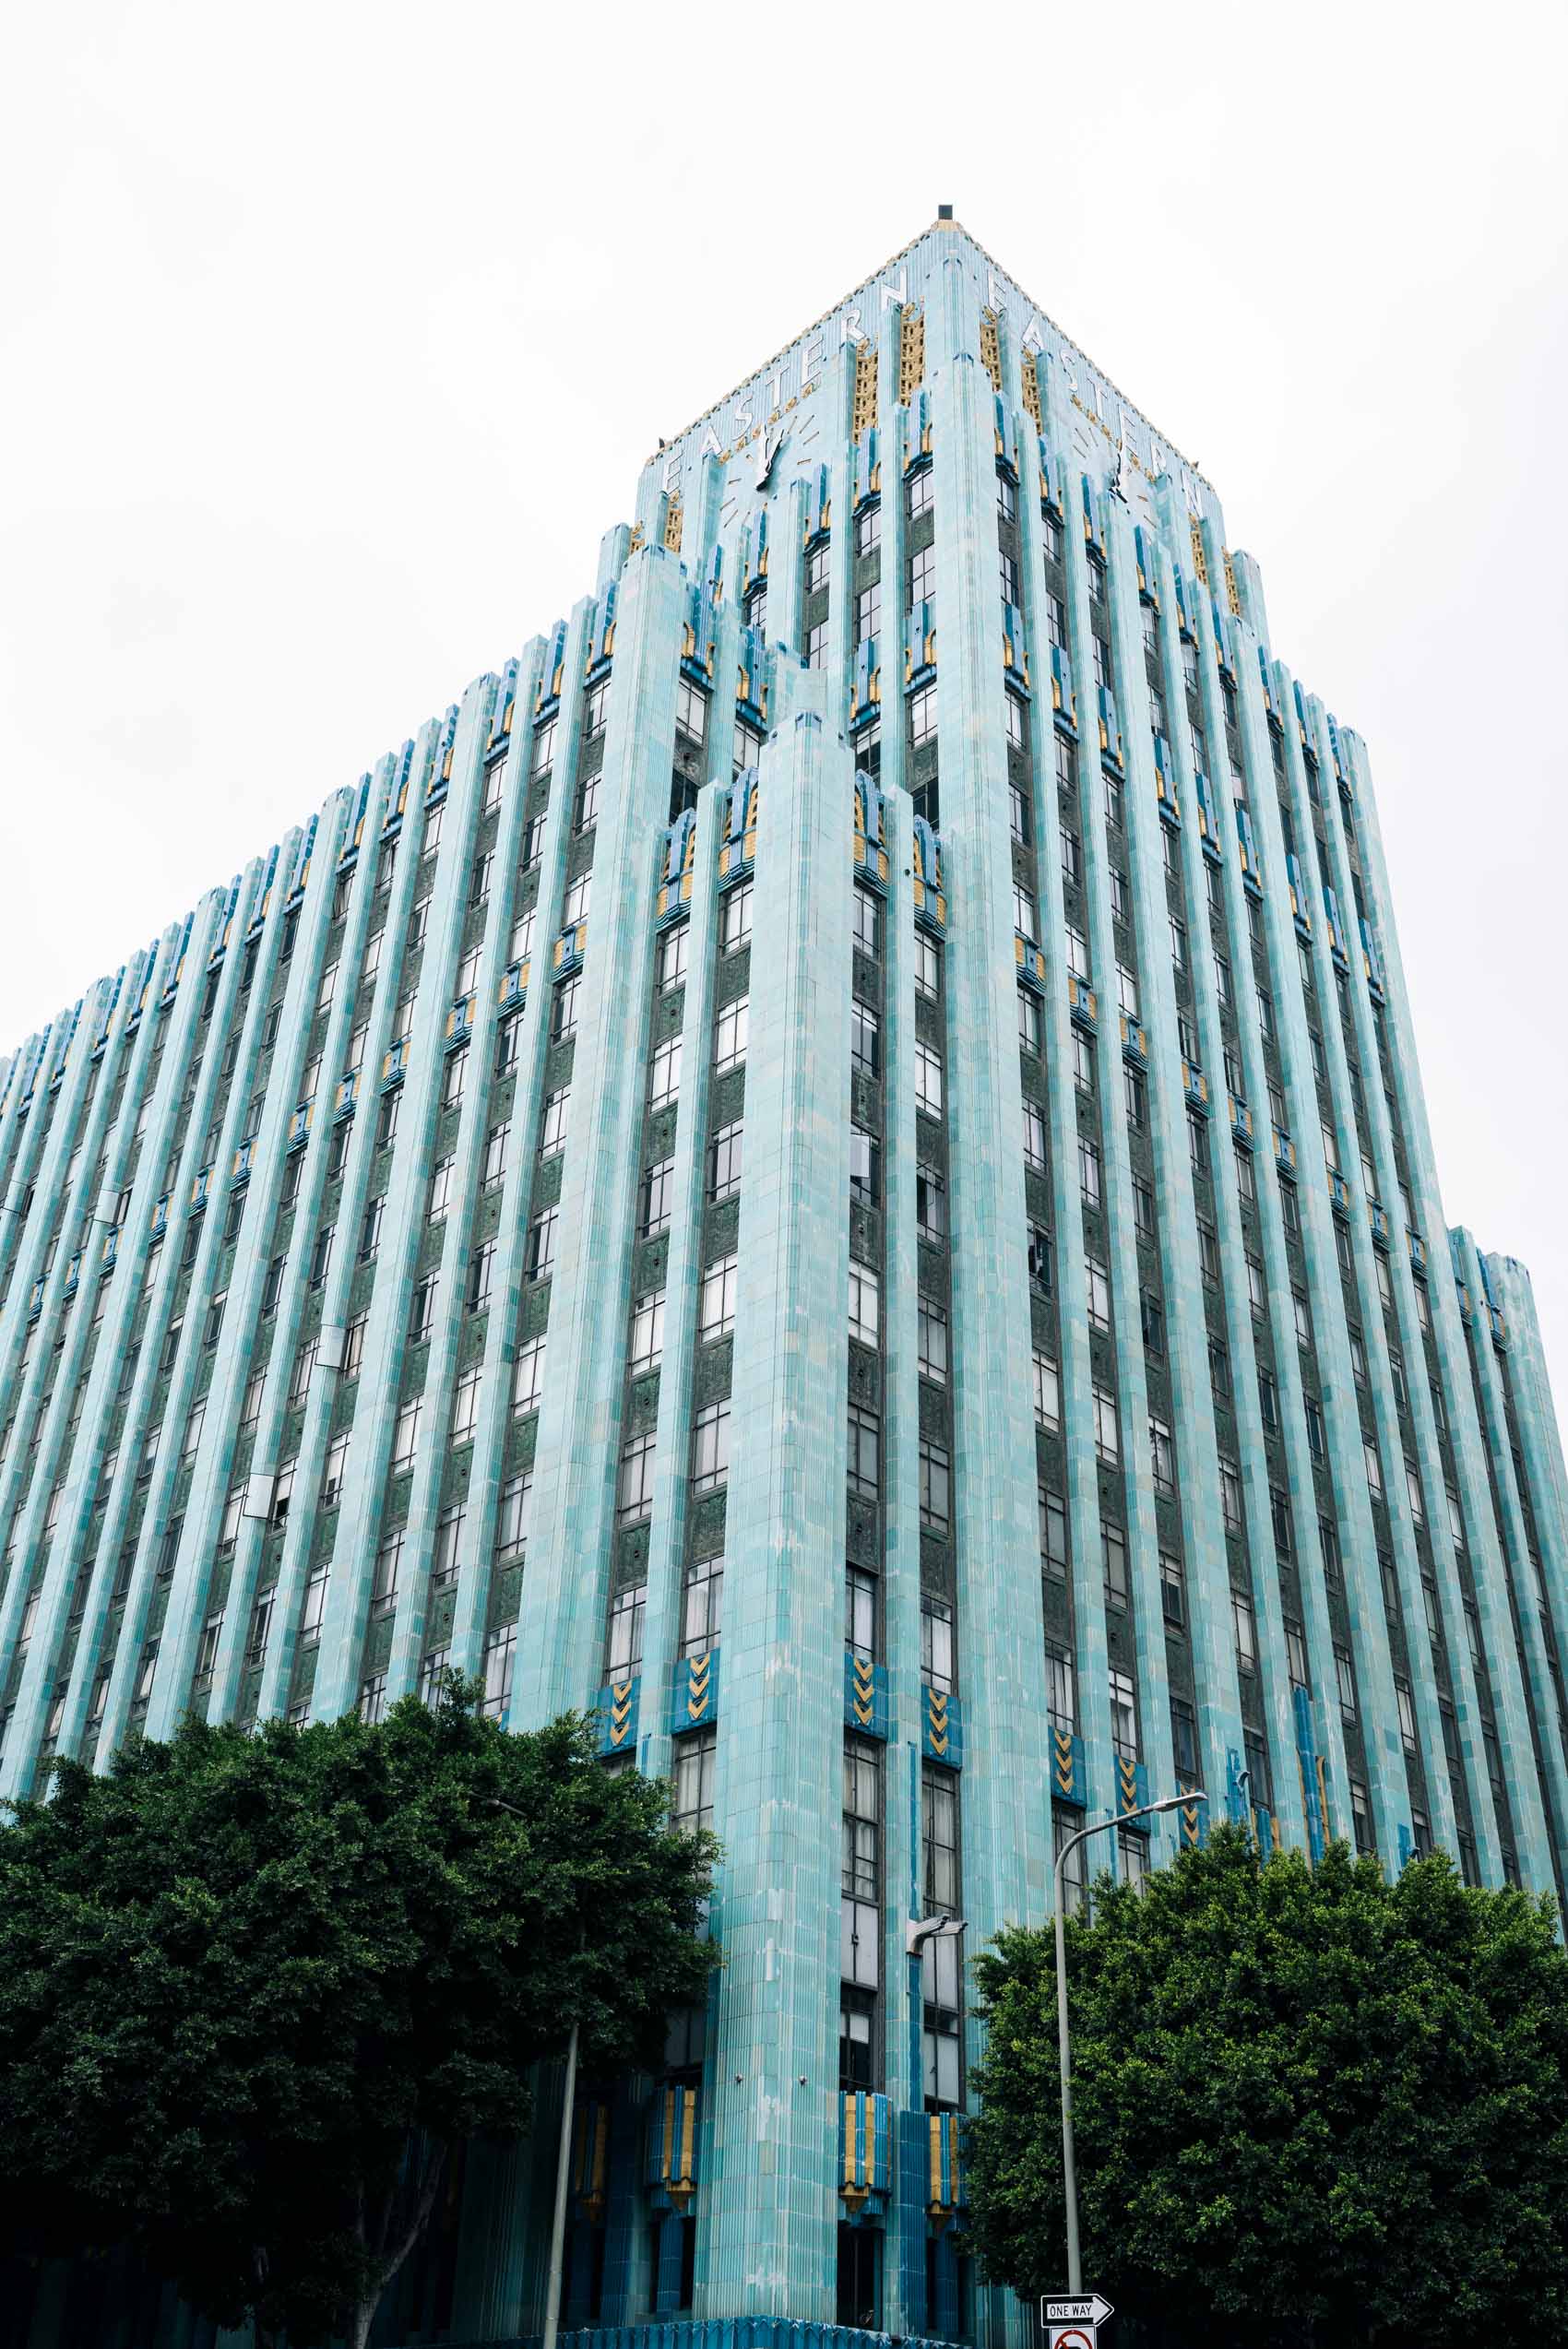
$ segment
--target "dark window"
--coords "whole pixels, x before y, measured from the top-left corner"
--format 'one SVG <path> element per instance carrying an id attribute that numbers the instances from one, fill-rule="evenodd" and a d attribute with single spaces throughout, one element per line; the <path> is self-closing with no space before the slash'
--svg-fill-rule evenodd
<path id="1" fill-rule="evenodd" d="M 837 2324 L 864 2330 L 875 2330 L 879 2323 L 882 2233 L 878 2228 L 840 2224 L 837 2229 Z"/>

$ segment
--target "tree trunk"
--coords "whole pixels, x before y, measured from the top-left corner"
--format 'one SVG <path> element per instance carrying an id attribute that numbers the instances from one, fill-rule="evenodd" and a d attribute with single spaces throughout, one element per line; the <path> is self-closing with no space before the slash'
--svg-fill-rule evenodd
<path id="1" fill-rule="evenodd" d="M 254 2246 L 251 2256 L 252 2279 L 255 2300 L 258 2304 L 266 2287 L 269 2275 L 270 2262 L 266 2247 Z M 253 2339 L 253 2349 L 276 2349 L 276 2331 L 271 2323 L 263 2319 L 254 2304 L 251 2310 Z"/>
<path id="2" fill-rule="evenodd" d="M 366 2349 L 371 2327 L 384 2290 L 401 2267 L 427 2225 L 446 2163 L 447 2145 L 425 2140 L 421 2155 L 411 2156 L 409 2171 L 388 2188 L 374 2216 L 374 2228 L 367 2227 L 362 2195 L 359 2212 L 359 2235 L 368 2256 L 375 2261 L 375 2287 L 351 2307 L 347 2349 Z"/>

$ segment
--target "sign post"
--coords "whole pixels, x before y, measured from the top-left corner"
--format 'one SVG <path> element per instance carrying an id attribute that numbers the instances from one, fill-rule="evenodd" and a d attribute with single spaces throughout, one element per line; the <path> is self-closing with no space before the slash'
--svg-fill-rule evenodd
<path id="1" fill-rule="evenodd" d="M 1042 2297 L 1039 2306 L 1041 2323 L 1045 2331 L 1047 2349 L 1096 2349 L 1098 2327 L 1113 2313 L 1113 2307 L 1096 2292 L 1088 2296 Z"/>

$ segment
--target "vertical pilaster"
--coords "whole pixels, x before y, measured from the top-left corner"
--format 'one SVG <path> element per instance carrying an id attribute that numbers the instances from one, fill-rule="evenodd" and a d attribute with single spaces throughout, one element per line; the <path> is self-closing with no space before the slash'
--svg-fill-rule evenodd
<path id="1" fill-rule="evenodd" d="M 1041 680 L 1035 772 L 1038 869 L 1041 906 L 1047 908 L 1051 985 L 1047 1009 L 1048 1115 L 1052 1210 L 1060 1314 L 1060 1364 L 1078 1727 L 1084 1742 L 1087 1787 L 1085 1821 L 1113 1809 L 1110 1639 L 1102 1559 L 1101 1467 L 1097 1450 L 1083 1203 L 1077 1166 L 1078 1123 L 1062 856 L 1062 826 L 1055 762 L 1056 722 L 1049 716 L 1048 656 L 1037 640 L 1035 672 Z M 1068 663 L 1075 695 L 1075 770 L 1087 878 L 1097 890 L 1108 888 L 1104 806 L 1087 644 L 1087 593 L 1075 526 L 1064 528 L 1064 552 L 1072 594 L 1072 641 L 1078 652 Z M 1104 919 L 1091 925 L 1091 954 L 1106 1024 L 1096 1047 L 1100 1087 L 1106 1088 L 1112 1043 L 1107 1040 L 1114 960 Z M 1066 450 L 1072 439 L 1065 393 L 1059 371 L 1041 361 L 1039 376 L 1052 450 Z M 1034 493 L 1038 511 L 1038 445 L 1024 457 L 1025 497 Z M 1096 1873 L 1103 1857 L 1096 1853 L 1087 1863 Z M 1035 604 L 1043 587 L 1031 577 Z"/>
<path id="2" fill-rule="evenodd" d="M 714 982 L 714 943 L 719 921 L 716 885 L 719 842 L 729 801 L 721 788 L 704 792 L 697 805 L 689 941 L 682 1022 L 683 1088 L 675 1146 L 674 1202 L 666 1262 L 664 1342 L 659 1378 L 653 1508 L 650 1523 L 639 1727 L 639 1762 L 650 1774 L 667 1776 L 671 1771 L 670 1696 L 680 1631 L 690 1489 L 690 1449 L 702 1251 Z M 752 1140 L 749 1120 L 743 1134 L 743 1167 L 749 1171 Z M 716 710 L 729 723 L 729 706 L 716 699 Z"/>
<path id="3" fill-rule="evenodd" d="M 1367 753 L 1359 737 L 1348 729 L 1341 738 L 1358 817 L 1358 833 L 1380 931 L 1394 1090 L 1409 1160 L 1413 1198 L 1430 1241 L 1429 1302 L 1455 1465 L 1493 1707 L 1519 1846 L 1517 1856 L 1526 1882 L 1545 1884 L 1534 1867 L 1544 1857 L 1546 1825 L 1531 1748 L 1523 1672 L 1513 1616 L 1504 1528 L 1494 1507 L 1487 1455 L 1493 1439 L 1473 1374 L 1456 1292 L 1444 1257 L 1450 1242 L 1416 1050 L 1408 1000 Z M 1484 1299 L 1472 1293 L 1478 1355 L 1486 1346 Z M 1471 1768 L 1482 1815 L 1493 1810 L 1491 1787 L 1476 1787 L 1487 1773 Z"/>
<path id="4" fill-rule="evenodd" d="M 1176 765 L 1194 1014 L 1208 1085 L 1212 1192 L 1245 1533 L 1265 1680 L 1265 1708 L 1276 1762 L 1276 1789 L 1292 1841 L 1303 1839 L 1304 1819 L 1293 1756 L 1295 1751 L 1253 1332 L 1229 1108 L 1225 1042 L 1210 943 L 1196 781 L 1185 723 L 1172 723 L 1168 746 Z M 1194 1229 L 1195 1204 L 1189 1163 L 1177 1176 L 1178 1215 L 1161 1224 L 1168 1310 L 1179 1331 L 1186 1393 L 1176 1397 L 1185 1534 L 1210 1820 L 1221 1817 L 1227 1752 L 1243 1746 L 1226 1528 L 1217 1481 L 1218 1441 L 1208 1368 L 1198 1349 L 1208 1338 L 1201 1265 L 1187 1235 Z M 1241 1018 L 1236 1030 L 1247 1102 L 1257 1105 L 1262 1132 L 1254 1185 L 1262 1244 L 1284 1257 L 1278 1203 L 1272 1179 L 1265 1121 L 1266 1081 L 1255 1020 Z M 1315 1553 L 1316 1518 L 1302 1418 L 1289 1412 L 1283 1429 L 1301 1556 Z M 1250 993 L 1252 973 L 1247 909 L 1234 848 L 1225 854 L 1222 892 L 1232 965 Z M 1219 801 L 1212 769 L 1225 736 L 1212 634 L 1199 628 L 1196 649 L 1206 741 L 1216 746 L 1206 781 L 1218 812 Z M 1173 640 L 1175 559 L 1170 575 L 1161 571 L 1160 632 L 1168 712 L 1186 710 L 1181 648 Z M 1308 1633 L 1315 1621 L 1320 1636 L 1314 1660 L 1320 1691 L 1333 1688 L 1332 1656 L 1320 1580 L 1301 1575 Z M 1233 818 L 1217 814 L 1222 842 L 1229 839 Z M 1176 1042 L 1174 999 L 1163 1035 Z M 1331 1727 L 1337 1738 L 1338 1711 L 1330 1702 Z"/>
<path id="5" fill-rule="evenodd" d="M 68 1191 L 49 1276 L 39 1276 L 43 1292 L 37 1325 L 43 1328 L 65 1309 L 69 1314 L 56 1362 L 47 1372 L 53 1396 L 46 1405 L 37 1385 L 50 1356 L 42 1345 L 17 1408 L 17 1421 L 39 1427 L 37 1462 L 25 1502 L 19 1498 L 19 1474 L 6 1485 L 0 1518 L 0 1539 L 19 1563 L 9 1595 L 15 1608 L 24 1587 L 39 1592 L 36 1617 L 17 1693 L 9 1741 L 13 1753 L 30 1751 L 38 1738 L 49 1688 L 55 1679 L 80 1552 L 96 1497 L 98 1454 L 91 1443 L 73 1443 L 71 1416 L 93 1324 L 81 1299 L 93 1298 L 106 1240 L 105 1207 L 123 1186 L 109 1180 L 97 1191 L 94 1171 L 103 1147 L 113 1085 L 112 1051 L 123 1048 L 125 1004 L 112 1008 L 111 982 L 90 989 L 68 1050 L 69 1085 L 57 1106 L 55 1144 L 70 1149 L 62 1183 L 60 1147 L 54 1153 L 55 1183 L 39 1200 L 38 1226 L 47 1226 L 50 1203 L 62 1187 Z M 10 1300 L 18 1327 L 31 1320 L 31 1286 L 14 1276 Z M 103 1067 L 89 1097 L 87 1084 L 89 1057 L 101 1027 L 108 1032 Z M 54 1520 L 45 1566 L 34 1576 L 31 1562 L 51 1514 Z M 22 1440 L 10 1446 L 18 1464 L 26 1456 Z M 69 1309 L 68 1286 L 74 1279 L 78 1303 Z M 114 1154 L 121 1169 L 126 1162 L 122 1149 Z M 67 1170 L 78 1169 L 74 1186 Z"/>
<path id="6" fill-rule="evenodd" d="M 615 1507 L 622 1383 L 629 1313 L 637 1140 L 647 1085 L 643 1054 L 652 946 L 651 908 L 658 837 L 667 820 L 682 612 L 680 563 L 662 549 L 650 546 L 629 561 L 620 585 L 595 862 L 596 883 L 581 990 L 549 1336 L 550 1372 L 540 1413 L 529 1574 L 525 1578 L 511 1720 L 529 1727 L 586 1701 L 595 1686 Z"/>
<path id="7" fill-rule="evenodd" d="M 260 1251 L 246 1251 L 229 1284 L 205 1406 L 222 1431 L 221 1441 L 200 1447 L 184 1513 L 192 1536 L 171 1594 L 160 1643 L 159 1674 L 147 1720 L 150 1737 L 167 1737 L 187 1707 L 202 1619 L 206 1616 L 247 1368 L 266 1273 Z M 193 1399 L 208 1289 L 223 1249 L 222 1229 L 250 1089 L 247 1084 L 232 1083 L 209 1179 L 211 1189 L 187 1306 L 180 1358 L 167 1400 L 168 1463 L 160 1503 L 166 1506 L 179 1454 L 178 1438 Z M 320 855 L 322 875 L 301 907 L 289 979 L 291 1029 L 303 1054 L 319 984 L 333 898 L 324 875 L 336 866 L 339 836 L 353 802 L 344 790 L 320 813 L 312 856 Z M 276 1193 L 288 1124 L 300 1097 L 286 1062 L 277 1070 L 253 1153 L 265 1169 L 257 1190 Z M 242 1025 L 242 1053 L 248 1067 L 266 1018 L 267 1005 L 253 980 L 243 1011 L 237 1001 L 241 957 L 225 955 L 212 1031 L 221 1035 L 232 1022 Z M 222 1659 L 227 1695 L 232 1697 L 249 1616 L 250 1576 L 232 1573 L 224 1605 Z M 342 1047 L 334 1059 L 322 1052 L 318 1093 L 309 1105 L 321 1163 Z M 294 1347 L 279 1345 L 271 1360 L 276 1414 L 282 1415 Z M 206 1096 L 193 1109 L 189 1135 L 206 1125 L 218 1055 L 212 1052 Z M 351 991 L 346 979 L 336 1010 L 337 1025 L 345 1028 Z M 251 1520 L 247 1565 L 255 1570 L 260 1526 Z M 225 1717 L 232 1707 L 220 1697 L 216 1712 Z M 303 1303 L 303 1282 L 296 1281 L 296 1298 Z M 302 1518 L 312 1517 L 302 1494 Z M 297 1251 L 297 1268 L 309 1252 Z"/>
<path id="8" fill-rule="evenodd" d="M 437 860 L 421 969 L 427 1008 L 412 1027 L 398 1116 L 400 1148 L 394 1153 L 380 1235 L 377 1274 L 367 1315 L 362 1358 L 375 1371 L 361 1378 L 334 1552 L 339 1570 L 330 1578 L 312 1701 L 316 1717 L 331 1718 L 353 1703 L 358 1692 L 377 1554 L 388 1501 L 387 1477 L 407 1351 L 409 1290 L 429 1211 L 429 1169 L 440 1111 L 453 967 L 466 893 L 466 860 L 460 853 Z M 387 921 L 407 925 L 425 820 L 424 803 L 438 737 L 427 727 L 415 746 L 398 846 L 397 876 Z M 258 1452 L 285 1397 L 278 1348 L 296 1342 L 305 1268 L 297 1254 L 289 1270 L 289 1316 L 274 1341 Z M 450 1396 L 423 1395 L 419 1450 L 423 1456 L 446 1445 Z M 335 1298 L 347 1298 L 353 1230 L 339 1234 L 328 1275 Z M 478 715 L 471 699 L 454 744 L 454 771 L 468 771 Z M 368 1134 L 361 1133 L 354 1186 L 345 1195 L 356 1196 L 368 1170 Z M 407 1603 L 408 1577 L 399 1574 L 399 1596 Z M 313 1176 L 319 1186 L 324 1171 L 318 1157 Z"/>
<path id="9" fill-rule="evenodd" d="M 926 350 L 932 409 L 938 583 L 938 717 L 944 873 L 947 897 L 945 1117 L 950 1141 L 953 1297 L 954 1518 L 965 1714 L 961 1860 L 964 1906 L 976 1945 L 1006 1923 L 1037 1924 L 1049 1913 L 1051 1856 L 1033 1419 L 1021 1406 L 1032 1388 L 1023 1129 L 1008 825 L 1001 599 L 996 553 L 993 396 L 976 359 L 979 317 L 961 258 L 944 258 L 926 309 Z M 985 2341 L 1006 2338 L 1016 2312 L 1007 2295 L 985 2293 L 976 2317 Z"/>
<path id="10" fill-rule="evenodd" d="M 847 748 L 823 719 L 814 680 L 805 679 L 761 761 L 753 959 L 769 979 L 752 994 L 731 1406 L 722 1694 L 714 1822 L 727 1847 L 713 1914 L 727 1959 L 711 2070 L 713 2174 L 702 2195 L 696 2312 L 832 2319 L 837 2098 L 836 2047 L 842 1724 L 841 1598 L 846 1519 L 849 930 L 852 771 Z"/>
<path id="11" fill-rule="evenodd" d="M 888 1677 L 888 1730 L 884 1766 L 885 1936 L 882 1966 L 884 2083 L 895 2111 L 919 2113 L 922 2105 L 921 2007 L 905 1950 L 905 1922 L 922 1914 L 919 1798 L 921 1740 L 921 1535 L 920 1511 L 919 1264 L 914 1049 L 916 1037 L 912 813 L 907 793 L 889 790 L 884 810 L 892 882 L 885 914 L 883 1024 L 885 1144 L 882 1156 L 884 1231 L 884 1477 L 883 1629 Z M 924 2331 L 924 2205 L 900 2173 L 897 2215 L 889 2214 L 884 2258 L 883 2325 L 889 2332 Z M 902 732 L 903 714 L 894 665 L 884 658 L 889 698 L 884 721 L 886 740 Z M 897 470 L 885 460 L 885 509 L 901 504 Z M 895 602 L 884 579 L 885 610 L 892 613 Z M 897 642 L 897 625 L 889 625 L 886 643 Z"/>
<path id="12" fill-rule="evenodd" d="M 1557 1702 L 1538 1596 L 1535 1591 L 1505 1412 L 1503 1380 L 1493 1346 L 1482 1259 L 1470 1233 L 1460 1227 L 1454 1234 L 1475 1318 L 1472 1358 L 1483 1439 L 1491 1454 L 1504 1590 L 1511 1588 L 1512 1604 L 1506 1613 L 1493 1603 L 1495 1650 L 1504 1696 L 1498 1709 L 1510 1808 L 1519 1829 L 1519 1859 L 1526 1882 L 1538 1889 L 1555 1881 L 1551 1810 L 1559 1821 L 1568 1817 L 1568 1797 Z"/>
<path id="13" fill-rule="evenodd" d="M 1374 1833 L 1385 1865 L 1394 1865 L 1408 1819 L 1408 1787 L 1398 1731 L 1393 1673 L 1347 1323 L 1338 1290 L 1337 1254 L 1330 1226 L 1326 1168 L 1312 1076 L 1313 1062 L 1301 965 L 1289 894 L 1285 845 L 1260 682 L 1251 674 L 1238 680 L 1241 729 L 1250 772 L 1264 782 L 1249 801 L 1263 866 L 1263 919 L 1288 1113 L 1297 1151 L 1298 1194 L 1330 1469 L 1341 1536 L 1347 1611 L 1356 1667 Z M 1258 1185 L 1269 1196 L 1262 1222 L 1266 1287 L 1282 1318 L 1293 1287 L 1278 1207 L 1277 1179 Z M 1289 1422 L 1300 1423 L 1304 1409 L 1299 1356 L 1292 1327 L 1281 1319 L 1277 1353 L 1282 1402 Z M 1260 1126 L 1267 1094 L 1257 1104 Z"/>
<path id="14" fill-rule="evenodd" d="M 1543 1554 L 1554 1610 L 1561 1614 L 1568 1596 L 1568 1470 L 1550 1393 L 1541 1333 L 1528 1268 L 1513 1257 L 1493 1254 L 1488 1260 L 1510 1335 L 1514 1391 L 1538 1514 L 1543 1521 Z"/>

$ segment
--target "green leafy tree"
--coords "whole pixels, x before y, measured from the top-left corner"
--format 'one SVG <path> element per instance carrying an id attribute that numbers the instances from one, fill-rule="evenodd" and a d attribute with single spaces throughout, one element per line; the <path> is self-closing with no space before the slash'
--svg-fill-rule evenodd
<path id="1" fill-rule="evenodd" d="M 301 1729 L 274 1721 L 253 1734 L 191 1722 L 170 1742 L 132 1746 L 104 1776 L 58 1763 L 51 1801 L 19 1805 L 0 1843 L 0 2247 L 71 2250 L 129 2240 L 216 2320 L 233 2325 L 248 2309 L 264 2341 L 284 2326 L 297 2349 L 342 2330 L 362 2349 L 380 2295 L 425 2226 L 453 2147 L 474 2134 L 511 2136 L 529 2127 L 530 2067 L 563 2051 L 575 2016 L 588 2066 L 658 2061 L 669 2011 L 701 1998 L 715 1952 L 701 1932 L 714 1844 L 669 1832 L 666 1789 L 633 1773 L 608 1775 L 576 1717 L 515 1737 L 477 1714 L 477 1688 L 452 1676 L 434 1713 L 410 1698 L 374 1727 L 353 1716 Z"/>
<path id="2" fill-rule="evenodd" d="M 1350 2341 L 1399 2349 L 1484 2341 L 1493 2349 L 1568 2342 L 1568 1958 L 1556 1941 L 1554 1908 L 1515 1891 L 1466 1890 L 1443 1855 L 1410 1865 L 1390 1884 L 1377 1863 L 1334 1845 L 1314 1873 L 1296 1852 L 1259 1861 L 1242 1832 L 1224 1826 L 1136 1891 L 1101 1880 L 1090 1920 L 1066 1926 L 1084 2274 L 1150 2337 L 1258 2349 Z M 1065 2284 L 1054 1952 L 1050 1933 L 1006 1931 L 976 1963 L 987 2038 L 968 2173 L 976 2246 L 992 2278 L 1030 2297 Z"/>

